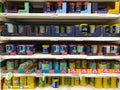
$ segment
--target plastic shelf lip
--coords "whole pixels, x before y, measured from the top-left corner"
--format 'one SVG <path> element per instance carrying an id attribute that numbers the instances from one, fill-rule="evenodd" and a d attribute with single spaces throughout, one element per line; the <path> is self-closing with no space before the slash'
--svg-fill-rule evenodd
<path id="1" fill-rule="evenodd" d="M 51 19 L 49 18 L 54 19 L 52 18 L 59 19 L 115 19 L 119 17 L 119 14 L 73 14 L 69 13 L 65 14 L 60 14 L 46 13 L 27 13 L 23 14 L 15 13 L 3 13 L 3 17 L 11 18 L 12 19 L 20 19 L 24 18 L 28 19 L 32 18 L 36 19 L 40 18 L 38 19 Z"/>
<path id="2" fill-rule="evenodd" d="M 47 54 L 43 54 L 35 53 L 37 54 L 29 55 L 3 55 L 1 56 L 2 60 L 9 59 L 20 59 L 18 58 L 25 59 L 48 59 L 46 58 L 54 59 L 99 59 L 97 60 L 102 59 L 107 59 L 114 60 L 112 59 L 120 60 L 120 56 L 93 56 L 79 55 L 68 55 L 70 54 L 66 55 L 55 55 Z"/>
<path id="3" fill-rule="evenodd" d="M 13 36 L 9 37 L 5 36 L 1 36 L 0 39 L 0 41 L 4 41 L 11 40 L 9 41 L 20 40 L 18 41 L 23 40 L 34 40 L 32 41 L 36 40 L 40 40 L 41 41 L 45 40 L 48 41 L 46 40 L 51 41 L 67 41 L 65 40 L 70 41 L 120 41 L 120 37 L 38 37 L 40 36 L 36 37 L 30 36 L 31 37 L 25 36 L 18 36 L 20 37 Z"/>

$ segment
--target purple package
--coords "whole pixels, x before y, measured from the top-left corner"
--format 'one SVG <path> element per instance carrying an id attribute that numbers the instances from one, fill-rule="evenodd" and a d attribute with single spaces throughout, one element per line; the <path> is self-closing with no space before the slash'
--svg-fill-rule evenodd
<path id="1" fill-rule="evenodd" d="M 94 6 L 93 11 L 95 13 L 107 13 L 107 10 L 106 9 L 100 10 L 98 8 L 98 3 L 96 2 L 94 3 L 93 4 L 93 8 Z"/>
<path id="2" fill-rule="evenodd" d="M 60 45 L 60 52 L 63 56 L 64 55 L 68 54 L 68 46 L 66 45 Z"/>

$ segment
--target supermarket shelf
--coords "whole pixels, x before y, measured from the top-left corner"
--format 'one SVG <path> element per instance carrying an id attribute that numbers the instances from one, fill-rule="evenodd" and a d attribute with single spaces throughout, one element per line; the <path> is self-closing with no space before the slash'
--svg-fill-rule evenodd
<path id="1" fill-rule="evenodd" d="M 19 1 L 23 2 L 23 1 L 36 2 L 41 2 L 50 1 L 48 0 L 6 0 L 9 1 Z M 113 2 L 117 0 L 79 0 L 82 1 L 91 1 L 102 2 L 106 1 L 107 2 Z M 50 0 L 51 2 L 54 1 L 52 2 L 58 1 L 60 0 Z M 63 1 L 67 1 L 71 2 L 72 0 L 61 0 Z M 80 1 L 78 0 L 73 0 L 75 1 Z"/>
<path id="2" fill-rule="evenodd" d="M 79 55 L 58 55 L 44 54 L 40 54 L 36 53 L 38 54 L 28 55 L 2 55 L 2 60 L 9 59 L 49 59 L 47 58 L 52 59 L 99 59 L 97 60 L 101 59 L 105 59 L 114 60 L 112 59 L 120 60 L 120 56 L 93 56 Z"/>
<path id="3" fill-rule="evenodd" d="M 119 90 L 119 88 L 115 89 L 104 89 L 102 88 L 103 89 L 98 89 L 94 87 L 90 86 L 77 86 L 71 87 L 65 86 L 61 86 L 58 88 L 53 88 L 52 86 L 48 86 L 44 88 L 37 88 L 34 90 Z"/>
<path id="4" fill-rule="evenodd" d="M 9 37 L 11 36 L 5 37 L 7 36 L 2 36 L 1 38 L 0 36 L 0 40 L 3 41 L 19 41 L 23 40 L 26 41 L 24 40 L 30 41 L 28 40 L 38 41 L 36 40 L 42 41 L 46 41 L 44 40 L 49 41 L 120 41 L 120 37 L 37 37 L 33 36 L 35 37 L 31 36 L 13 36 Z"/>
<path id="5" fill-rule="evenodd" d="M 22 76 L 29 76 L 40 77 L 44 77 L 48 76 L 51 77 L 56 76 L 61 77 L 65 76 L 63 77 L 120 77 L 120 74 L 105 74 L 107 73 L 103 74 L 43 74 L 45 73 L 39 74 L 34 74 L 36 73 L 30 74 L 18 74 L 20 73 L 16 74 L 18 73 L 13 73 L 13 76 L 19 77 Z M 2 73 L 2 76 L 5 77 L 7 77 L 5 76 L 7 75 Z"/>
<path id="6" fill-rule="evenodd" d="M 10 19 L 53 19 L 51 20 L 56 19 L 80 19 L 78 20 L 83 19 L 117 19 L 120 15 L 118 14 L 71 14 L 73 13 L 66 14 L 62 14 L 48 13 L 27 13 L 23 14 L 15 13 L 3 13 L 2 16 Z"/>

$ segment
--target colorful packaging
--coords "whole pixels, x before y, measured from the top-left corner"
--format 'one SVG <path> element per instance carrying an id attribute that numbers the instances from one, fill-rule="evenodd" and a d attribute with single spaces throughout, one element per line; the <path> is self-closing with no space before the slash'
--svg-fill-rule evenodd
<path id="1" fill-rule="evenodd" d="M 54 88 L 58 88 L 59 86 L 59 79 L 57 78 L 53 78 L 52 81 L 52 87 Z"/>
<path id="2" fill-rule="evenodd" d="M 75 86 L 79 86 L 80 80 L 80 78 L 79 77 L 75 77 Z"/>
<path id="3" fill-rule="evenodd" d="M 52 45 L 52 54 L 60 54 L 60 46 L 58 45 Z"/>
<path id="4" fill-rule="evenodd" d="M 60 82 L 60 85 L 63 86 L 65 85 L 65 77 L 61 77 L 59 78 Z"/>
<path id="5" fill-rule="evenodd" d="M 64 60 L 60 62 L 60 70 L 67 70 L 67 62 Z"/>
<path id="6" fill-rule="evenodd" d="M 49 61 L 43 61 L 42 64 L 42 70 L 50 70 L 49 66 L 50 67 L 49 65 Z"/>
<path id="7" fill-rule="evenodd" d="M 46 77 L 42 78 L 41 76 L 39 79 L 39 87 L 45 87 L 46 85 Z"/>
<path id="8" fill-rule="evenodd" d="M 83 45 L 77 45 L 77 53 L 80 54 L 85 54 L 85 50 L 84 52 L 85 46 Z"/>
<path id="9" fill-rule="evenodd" d="M 88 80 L 88 78 L 84 77 L 82 77 L 80 83 L 81 86 L 87 86 Z"/>
<path id="10" fill-rule="evenodd" d="M 70 60 L 69 65 L 69 69 L 75 69 L 75 60 Z"/>
<path id="11" fill-rule="evenodd" d="M 30 85 L 28 86 L 33 85 L 34 85 L 35 81 L 34 83 L 35 78 L 33 77 L 29 77 L 31 76 L 27 77 L 27 85 Z"/>
<path id="12" fill-rule="evenodd" d="M 69 48 L 70 54 L 77 54 L 77 46 L 75 45 L 69 45 Z"/>
<path id="13" fill-rule="evenodd" d="M 81 60 L 81 68 L 83 69 L 87 69 L 87 60 Z"/>
<path id="14" fill-rule="evenodd" d="M 13 76 L 12 81 L 13 86 L 19 86 L 20 82 L 20 78 L 18 77 L 14 77 Z"/>
<path id="15" fill-rule="evenodd" d="M 17 48 L 17 54 L 21 55 L 25 55 L 26 53 L 26 45 L 18 45 Z"/>
<path id="16" fill-rule="evenodd" d="M 81 60 L 75 60 L 75 67 L 76 69 L 80 69 L 81 67 Z"/>
<path id="17" fill-rule="evenodd" d="M 12 44 L 6 44 L 6 54 L 12 55 L 16 55 L 16 47 Z"/>
<path id="18" fill-rule="evenodd" d="M 114 89 L 118 87 L 118 79 L 115 77 L 111 77 L 110 89 L 111 88 L 113 88 Z"/>
<path id="19" fill-rule="evenodd" d="M 75 84 L 74 77 L 67 77 L 67 82 L 68 86 L 69 86 L 73 87 Z"/>
<path id="20" fill-rule="evenodd" d="M 102 85 L 103 81 L 102 83 L 102 78 L 97 77 L 96 79 L 95 77 L 95 87 L 98 88 L 102 88 L 103 86 Z"/>
<path id="21" fill-rule="evenodd" d="M 20 86 L 24 86 L 22 87 L 26 86 L 27 82 L 26 78 L 27 79 L 26 77 L 20 77 Z"/>
<path id="22" fill-rule="evenodd" d="M 60 54 L 64 55 L 68 54 L 68 49 L 67 45 L 60 45 Z"/>
<path id="23" fill-rule="evenodd" d="M 47 45 L 42 45 L 42 49 L 43 47 L 42 52 L 44 54 L 48 54 L 49 52 L 49 47 L 51 46 Z"/>
<path id="24" fill-rule="evenodd" d="M 59 61 L 54 61 L 54 65 L 53 63 L 54 67 L 54 70 L 60 70 L 60 65 Z"/>
<path id="25" fill-rule="evenodd" d="M 27 55 L 31 55 L 34 54 L 35 51 L 34 46 L 35 45 L 26 45 L 26 53 Z"/>
<path id="26" fill-rule="evenodd" d="M 7 70 L 8 72 L 12 72 L 14 70 L 15 66 L 14 60 L 7 60 Z"/>

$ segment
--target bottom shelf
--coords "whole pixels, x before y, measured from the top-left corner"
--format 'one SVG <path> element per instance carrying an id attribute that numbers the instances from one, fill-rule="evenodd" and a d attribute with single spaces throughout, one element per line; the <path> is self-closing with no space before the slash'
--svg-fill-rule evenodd
<path id="1" fill-rule="evenodd" d="M 61 86 L 58 88 L 54 88 L 50 86 L 48 86 L 44 88 L 40 88 L 38 87 L 34 89 L 28 89 L 31 90 L 120 90 L 119 88 L 115 89 L 110 88 L 112 89 L 103 89 L 105 88 L 99 89 L 95 88 L 91 86 L 81 87 L 83 86 L 77 86 L 71 87 L 65 86 Z M 19 89 L 11 89 L 14 90 L 21 90 Z M 29 90 L 27 89 L 22 89 L 25 90 Z M 4 89 L 2 90 L 6 90 L 8 89 Z"/>
<path id="2" fill-rule="evenodd" d="M 43 88 L 37 88 L 34 90 L 120 90 L 120 89 L 116 88 L 118 89 L 103 89 L 105 88 L 101 89 L 98 89 L 91 86 L 81 87 L 83 86 L 73 86 L 75 87 L 62 86 L 58 88 L 53 88 L 50 86 Z"/>

